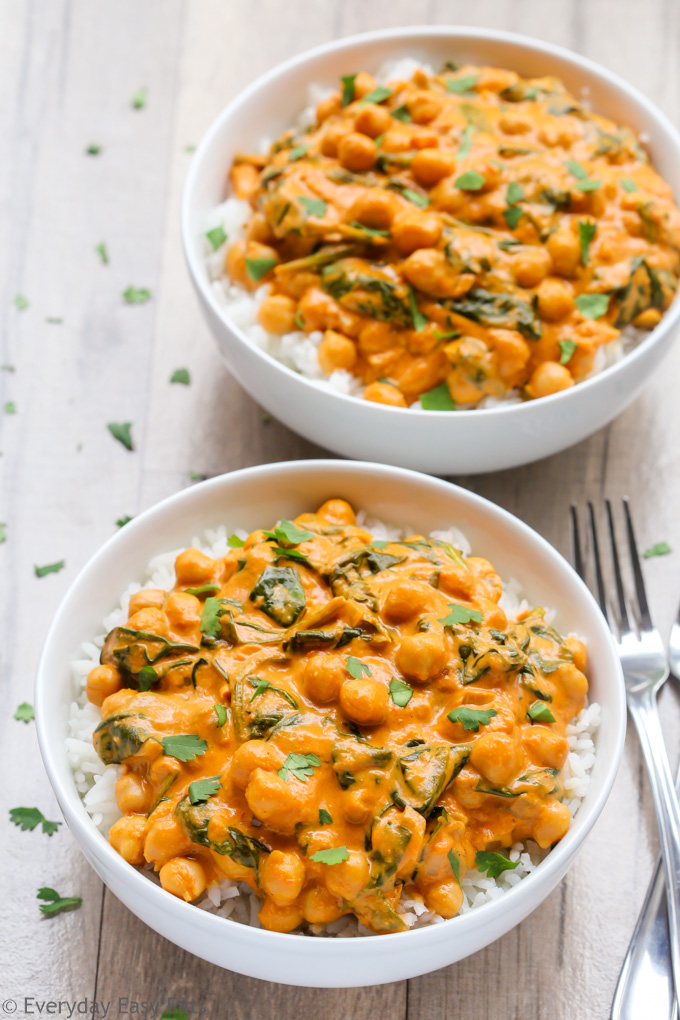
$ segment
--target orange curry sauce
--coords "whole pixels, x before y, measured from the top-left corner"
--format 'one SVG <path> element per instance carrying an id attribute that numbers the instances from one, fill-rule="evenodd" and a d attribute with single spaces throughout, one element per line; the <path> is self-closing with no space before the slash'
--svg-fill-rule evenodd
<path id="1" fill-rule="evenodd" d="M 488 560 L 462 556 L 453 546 L 417 535 L 395 542 L 373 541 L 344 500 L 333 499 L 270 532 L 257 531 L 223 558 L 213 559 L 191 547 L 177 556 L 175 590 L 143 590 L 131 596 L 128 623 L 111 631 L 87 684 L 88 698 L 103 710 L 93 741 L 104 763 L 123 763 L 115 794 L 123 816 L 111 827 L 110 842 L 130 864 L 152 863 L 165 889 L 189 902 L 222 877 L 244 881 L 265 900 L 258 917 L 267 929 L 291 932 L 303 922 L 322 925 L 350 912 L 375 933 L 404 930 L 398 907 L 403 890 L 446 918 L 456 914 L 462 903 L 461 879 L 483 851 L 497 852 L 529 837 L 546 849 L 565 835 L 571 820 L 562 798 L 561 774 L 568 752 L 566 726 L 583 707 L 587 690 L 585 646 L 573 637 L 562 638 L 535 608 L 514 622 L 498 606 L 502 583 Z"/>
<path id="2" fill-rule="evenodd" d="M 253 205 L 245 237 L 226 249 L 225 273 L 251 291 L 268 282 L 270 289 L 259 310 L 259 323 L 272 334 L 324 331 L 317 355 L 324 373 L 345 369 L 365 383 L 364 398 L 404 408 L 419 399 L 425 408 L 475 407 L 485 396 L 499 398 L 514 390 L 526 400 L 569 388 L 593 370 L 598 349 L 616 339 L 626 325 L 651 330 L 674 298 L 680 271 L 680 215 L 669 186 L 652 167 L 634 132 L 590 111 L 555 78 L 524 79 L 512 71 L 490 67 L 450 65 L 437 75 L 418 70 L 411 79 L 380 85 L 366 72 L 344 77 L 341 88 L 319 103 L 312 127 L 285 131 L 265 156 L 239 155 L 230 171 L 234 194 Z"/>

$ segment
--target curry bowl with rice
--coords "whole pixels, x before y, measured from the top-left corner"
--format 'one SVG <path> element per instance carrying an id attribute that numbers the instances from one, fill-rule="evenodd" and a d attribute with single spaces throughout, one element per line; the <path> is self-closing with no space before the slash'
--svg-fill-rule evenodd
<path id="1" fill-rule="evenodd" d="M 439 967 L 486 945 L 527 915 L 562 877 L 603 805 L 616 771 L 626 724 L 620 672 L 606 626 L 585 588 L 556 553 L 524 525 L 484 500 L 437 480 L 392 468 L 321 461 L 247 469 L 194 487 L 145 512 L 106 545 L 77 580 L 53 624 L 39 669 L 36 697 L 41 748 L 62 809 L 87 857 L 114 892 L 147 923 L 194 953 L 230 969 L 289 983 L 334 986 L 393 980 Z"/>
<path id="2" fill-rule="evenodd" d="M 344 40 L 291 61 L 253 84 L 220 116 L 200 146 L 183 195 L 183 236 L 189 266 L 205 312 L 231 369 L 256 398 L 290 426 L 340 452 L 437 471 L 482 471 L 511 466 L 563 448 L 612 418 L 633 395 L 667 346 L 678 312 L 674 300 L 680 269 L 680 215 L 673 197 L 680 141 L 671 125 L 626 84 L 578 57 L 533 41 L 480 30 L 414 29 Z"/>

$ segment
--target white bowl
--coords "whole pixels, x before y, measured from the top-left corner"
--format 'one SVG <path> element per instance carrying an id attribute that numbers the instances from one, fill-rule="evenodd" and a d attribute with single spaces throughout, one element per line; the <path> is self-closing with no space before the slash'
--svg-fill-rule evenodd
<path id="1" fill-rule="evenodd" d="M 35 696 L 37 728 L 44 763 L 65 818 L 88 861 L 116 896 L 145 923 L 183 948 L 215 964 L 251 976 L 288 984 L 323 987 L 355 986 L 390 982 L 429 972 L 474 953 L 511 929 L 538 906 L 564 875 L 604 805 L 617 771 L 625 734 L 626 710 L 622 674 L 611 635 L 588 589 L 556 551 L 522 522 L 477 495 L 439 480 L 405 470 L 373 464 L 322 460 L 260 466 L 221 476 L 178 493 L 140 515 L 107 542 L 82 571 L 69 590 L 49 630 L 38 668 Z M 468 535 L 474 551 L 490 559 L 503 577 L 517 576 L 533 603 L 556 607 L 558 627 L 581 634 L 589 647 L 591 697 L 602 705 L 602 719 L 590 787 L 567 835 L 532 873 L 498 899 L 439 925 L 375 937 L 337 939 L 281 934 L 247 926 L 213 915 L 175 898 L 124 861 L 94 826 L 77 793 L 66 752 L 67 718 L 73 694 L 69 665 L 80 643 L 101 631 L 101 623 L 131 579 L 141 579 L 146 564 L 156 554 L 183 546 L 204 529 L 224 523 L 228 529 L 266 527 L 279 517 L 291 518 L 337 495 L 385 520 L 427 533 L 456 524 Z"/>
<path id="2" fill-rule="evenodd" d="M 216 298 L 207 275 L 203 248 L 206 213 L 225 199 L 225 178 L 236 151 L 258 151 L 262 137 L 274 138 L 292 124 L 306 103 L 307 86 L 313 82 L 336 88 L 340 75 L 357 69 L 376 70 L 383 61 L 410 55 L 437 65 L 449 58 L 508 67 L 526 76 L 557 75 L 576 96 L 587 86 L 593 109 L 648 135 L 648 147 L 655 166 L 680 196 L 680 135 L 672 124 L 646 97 L 622 79 L 577 54 L 524 36 L 483 29 L 433 26 L 386 30 L 339 40 L 290 59 L 250 84 L 219 115 L 197 148 L 185 185 L 182 209 L 182 240 L 189 269 L 201 306 L 226 363 L 241 385 L 268 411 L 303 436 L 348 457 L 372 459 L 440 474 L 488 472 L 530 462 L 565 449 L 607 424 L 636 397 L 671 344 L 680 316 L 680 298 L 666 313 L 658 327 L 616 365 L 566 391 L 534 401 L 488 409 L 451 412 L 393 408 L 319 387 L 252 344 Z"/>

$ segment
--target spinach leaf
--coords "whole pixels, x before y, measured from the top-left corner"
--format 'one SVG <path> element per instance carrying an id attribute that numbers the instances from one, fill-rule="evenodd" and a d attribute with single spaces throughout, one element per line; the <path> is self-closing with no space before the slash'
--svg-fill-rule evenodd
<path id="1" fill-rule="evenodd" d="M 305 606 L 305 595 L 297 569 L 290 567 L 279 567 L 267 566 L 249 595 L 250 600 L 258 605 L 267 616 L 284 626 L 288 626 L 295 622 Z"/>

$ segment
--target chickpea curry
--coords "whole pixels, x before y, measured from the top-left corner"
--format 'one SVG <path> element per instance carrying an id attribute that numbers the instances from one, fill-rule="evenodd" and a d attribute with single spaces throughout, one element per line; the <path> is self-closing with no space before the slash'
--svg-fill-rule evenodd
<path id="1" fill-rule="evenodd" d="M 569 388 L 596 368 L 596 354 L 630 325 L 646 331 L 656 326 L 675 295 L 680 271 L 680 215 L 669 185 L 656 173 L 634 132 L 592 112 L 555 78 L 524 79 L 512 70 L 450 63 L 437 75 L 418 69 L 411 79 L 380 85 L 365 71 L 342 78 L 342 87 L 318 104 L 314 125 L 284 132 L 266 156 L 239 154 L 230 172 L 234 193 L 253 207 L 245 236 L 226 249 L 225 274 L 250 290 L 271 285 L 259 309 L 259 323 L 272 334 L 324 332 L 317 354 L 322 371 L 348 370 L 363 382 L 363 398 L 403 408 L 419 401 L 425 409 L 452 410 L 513 393 L 530 400 Z"/>
<path id="2" fill-rule="evenodd" d="M 571 824 L 560 777 L 569 751 L 565 728 L 583 707 L 587 690 L 585 647 L 575 637 L 561 638 L 536 608 L 511 621 L 499 605 L 502 584 L 490 563 L 420 534 L 392 542 L 373 540 L 343 499 L 330 499 L 319 510 L 230 542 L 235 548 L 216 560 L 191 547 L 176 558 L 176 587 L 171 591 L 144 589 L 131 596 L 127 623 L 112 630 L 87 681 L 88 697 L 103 713 L 93 741 L 102 761 L 123 765 L 115 793 L 122 816 L 110 829 L 110 843 L 131 865 L 152 864 L 167 891 L 190 902 L 223 877 L 247 883 L 264 901 L 258 917 L 265 928 L 288 933 L 304 923 L 320 926 L 352 913 L 374 933 L 406 930 L 398 909 L 402 893 L 422 898 L 427 908 L 448 919 L 461 909 L 465 871 L 490 859 L 493 867 L 513 867 L 501 850 L 529 838 L 545 849 L 563 837 Z"/>

